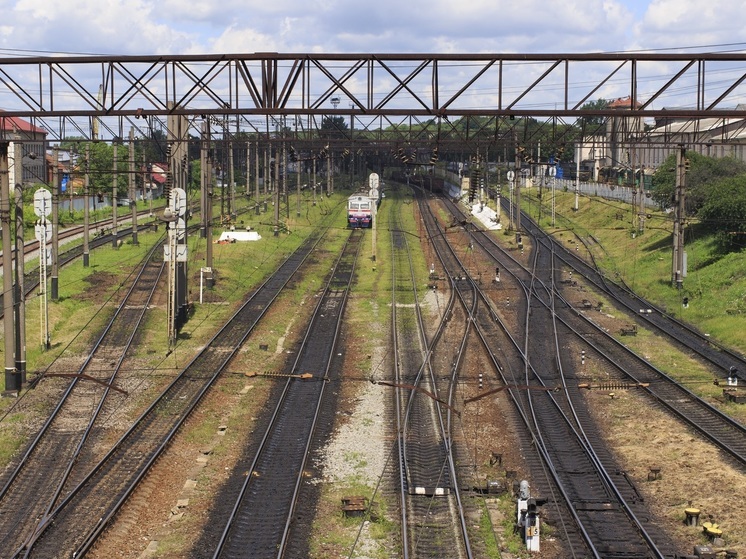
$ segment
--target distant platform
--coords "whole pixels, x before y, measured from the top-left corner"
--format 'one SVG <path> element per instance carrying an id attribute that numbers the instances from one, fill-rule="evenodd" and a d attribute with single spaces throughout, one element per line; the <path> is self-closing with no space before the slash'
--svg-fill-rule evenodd
<path id="1" fill-rule="evenodd" d="M 496 211 L 484 205 L 478 204 L 473 204 L 471 214 L 480 221 L 488 230 L 498 230 L 502 229 L 502 224 L 497 221 L 497 215 Z"/>
<path id="2" fill-rule="evenodd" d="M 218 241 L 222 243 L 231 242 L 236 242 L 257 241 L 261 239 L 261 237 L 257 232 L 253 231 L 227 231 L 222 233 Z"/>

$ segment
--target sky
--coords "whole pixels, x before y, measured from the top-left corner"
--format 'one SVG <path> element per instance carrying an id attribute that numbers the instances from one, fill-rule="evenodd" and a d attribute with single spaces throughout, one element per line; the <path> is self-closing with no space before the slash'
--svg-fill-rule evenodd
<path id="1" fill-rule="evenodd" d="M 218 2 L 185 0 L 0 0 L 0 57 L 59 54 L 89 54 L 116 55 L 244 53 L 265 52 L 296 53 L 562 53 L 635 51 L 698 52 L 742 51 L 746 48 L 746 27 L 740 0 L 465 0 L 249 0 L 222 0 Z"/>

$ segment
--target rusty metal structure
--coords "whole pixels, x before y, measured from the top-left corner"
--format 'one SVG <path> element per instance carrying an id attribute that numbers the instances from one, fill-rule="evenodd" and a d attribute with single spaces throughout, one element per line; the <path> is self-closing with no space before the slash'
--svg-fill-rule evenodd
<path id="1" fill-rule="evenodd" d="M 301 54 L 257 53 L 249 54 L 21 57 L 0 59 L 0 117 L 21 117 L 48 131 L 51 141 L 71 135 L 89 138 L 98 127 L 101 139 L 123 137 L 131 126 L 145 137 L 154 119 L 183 114 L 194 121 L 230 116 L 236 129 L 266 133 L 291 119 L 293 132 L 315 130 L 321 117 L 344 117 L 356 131 L 395 131 L 399 138 L 415 141 L 441 133 L 458 131 L 460 140 L 468 141 L 478 135 L 499 139 L 509 137 L 510 124 L 521 117 L 563 122 L 581 118 L 607 118 L 620 115 L 618 108 L 588 109 L 583 106 L 598 98 L 629 98 L 631 103 L 624 116 L 641 118 L 732 119 L 746 116 L 742 102 L 746 102 L 746 53 L 661 54 L 657 53 L 517 54 Z M 469 117 L 482 117 L 478 124 Z"/>

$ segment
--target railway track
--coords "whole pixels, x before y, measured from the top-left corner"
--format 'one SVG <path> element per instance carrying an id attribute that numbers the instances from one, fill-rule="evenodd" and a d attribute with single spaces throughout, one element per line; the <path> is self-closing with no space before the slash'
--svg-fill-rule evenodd
<path id="1" fill-rule="evenodd" d="M 271 414 L 271 418 L 252 457 L 248 470 L 237 472 L 244 480 L 236 497 L 226 502 L 230 509 L 223 532 L 213 554 L 213 558 L 275 558 L 299 556 L 288 552 L 296 522 L 296 516 L 312 516 L 312 510 L 302 514 L 296 507 L 303 487 L 313 437 L 325 399 L 330 397 L 326 389 L 328 381 L 338 380 L 330 376 L 333 359 L 338 350 L 338 335 L 363 235 L 362 230 L 355 230 L 349 237 L 313 313 L 297 356 Z"/>
<path id="2" fill-rule="evenodd" d="M 137 333 L 162 274 L 164 266 L 162 259 L 158 260 L 160 244 L 156 244 L 146 257 L 124 298 L 83 364 L 76 373 L 67 373 L 63 375 L 72 378 L 55 409 L 27 448 L 2 476 L 0 494 L 0 536 L 4 540 L 3 555 L 23 546 L 25 542 L 34 537 L 37 526 L 42 525 L 62 495 L 89 471 L 86 467 L 95 455 L 90 450 L 94 440 L 104 434 L 97 422 L 110 397 L 121 401 L 121 395 L 116 386 L 119 372 Z M 35 381 L 56 375 L 51 369 L 36 377 Z"/>
<path id="3" fill-rule="evenodd" d="M 34 536 L 13 553 L 12 557 L 82 557 L 116 516 L 121 507 L 169 444 L 185 420 L 196 407 L 269 307 L 324 235 L 322 228 L 308 238 L 242 306 L 196 357 L 191 361 L 115 444 L 107 454 L 91 467 L 89 473 L 66 491 L 35 529 Z"/>
<path id="4" fill-rule="evenodd" d="M 510 393 L 543 461 L 543 467 L 552 485 L 547 487 L 547 495 L 561 496 L 564 502 L 557 516 L 574 519 L 575 527 L 566 528 L 569 549 L 574 550 L 585 545 L 587 552 L 596 557 L 665 557 L 668 552 L 662 551 L 647 532 L 647 517 L 638 518 L 630 501 L 636 494 L 625 479 L 620 480 L 610 473 L 614 471 L 594 448 L 603 448 L 599 437 L 590 430 L 591 424 L 580 420 L 581 413 L 574 411 L 575 406 L 564 386 L 573 384 L 562 368 L 562 357 L 555 331 L 553 305 L 536 304 L 531 301 L 543 288 L 537 280 L 537 270 L 552 270 L 551 261 L 542 263 L 536 253 L 532 273 L 515 281 L 524 291 L 527 302 L 520 342 L 504 326 L 502 333 L 495 331 L 496 315 L 488 313 L 483 317 L 475 316 L 475 327 L 493 355 L 504 355 L 507 362 L 502 365 L 496 362 L 496 370 L 508 370 L 512 376 L 503 379 L 505 383 L 512 386 Z M 487 304 L 488 297 L 480 290 L 480 295 Z M 542 307 L 546 316 L 540 317 Z M 435 231 L 429 229 L 431 238 Z M 580 535 L 583 541 L 575 541 Z"/>
<path id="5" fill-rule="evenodd" d="M 626 386 L 636 387 L 650 396 L 654 402 L 682 421 L 692 429 L 713 443 L 742 467 L 746 465 L 746 426 L 736 421 L 702 399 L 645 359 L 628 348 L 590 318 L 587 312 L 580 312 L 562 295 L 561 290 L 555 287 L 552 295 L 562 306 L 559 317 L 568 335 L 580 340 L 588 358 L 603 362 L 607 371 L 616 371 L 620 389 Z M 529 273 L 521 263 L 502 250 L 489 235 L 482 231 L 474 230 L 473 234 L 483 248 L 503 269 L 519 278 L 525 283 Z M 556 255 L 559 251 L 557 243 L 537 242 L 539 248 L 552 253 L 566 268 L 567 260 Z M 710 363 L 716 372 L 721 370 L 720 363 Z M 627 306 L 624 299 L 620 304 Z"/>
<path id="6" fill-rule="evenodd" d="M 456 472 L 452 434 L 453 407 L 460 363 L 469 329 L 468 322 L 460 335 L 461 345 L 455 364 L 446 376 L 434 371 L 432 356 L 446 327 L 455 303 L 453 291 L 432 338 L 428 339 L 420 304 L 411 249 L 399 224 L 401 204 L 390 203 L 392 262 L 392 296 L 391 313 L 394 372 L 396 429 L 400 469 L 399 484 L 400 511 L 402 532 L 402 557 L 432 558 L 449 557 L 455 558 L 473 558 L 466 514 Z"/>
<path id="7" fill-rule="evenodd" d="M 674 344 L 681 348 L 695 353 L 704 361 L 710 364 L 716 378 L 726 379 L 732 366 L 736 368 L 740 384 L 746 383 L 746 357 L 719 343 L 695 328 L 677 319 L 669 313 L 637 295 L 625 284 L 612 281 L 601 273 L 593 258 L 592 250 L 587 250 L 592 260 L 590 264 L 546 233 L 529 217 L 524 214 L 522 223 L 526 230 L 537 242 L 553 249 L 558 258 L 567 266 L 581 275 L 598 290 L 615 300 L 628 314 L 631 320 L 654 330 L 664 335 Z M 587 241 L 578 235 L 578 240 L 587 247 Z M 503 200 L 504 205 L 510 202 Z"/>

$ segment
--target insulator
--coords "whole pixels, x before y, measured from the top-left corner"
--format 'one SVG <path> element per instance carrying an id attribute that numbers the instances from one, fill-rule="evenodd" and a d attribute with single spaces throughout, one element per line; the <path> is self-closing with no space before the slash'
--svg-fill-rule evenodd
<path id="1" fill-rule="evenodd" d="M 597 388 L 601 390 L 607 390 L 611 391 L 616 390 L 627 390 L 641 386 L 644 386 L 644 384 L 633 383 L 621 382 L 606 382 L 598 385 Z"/>

